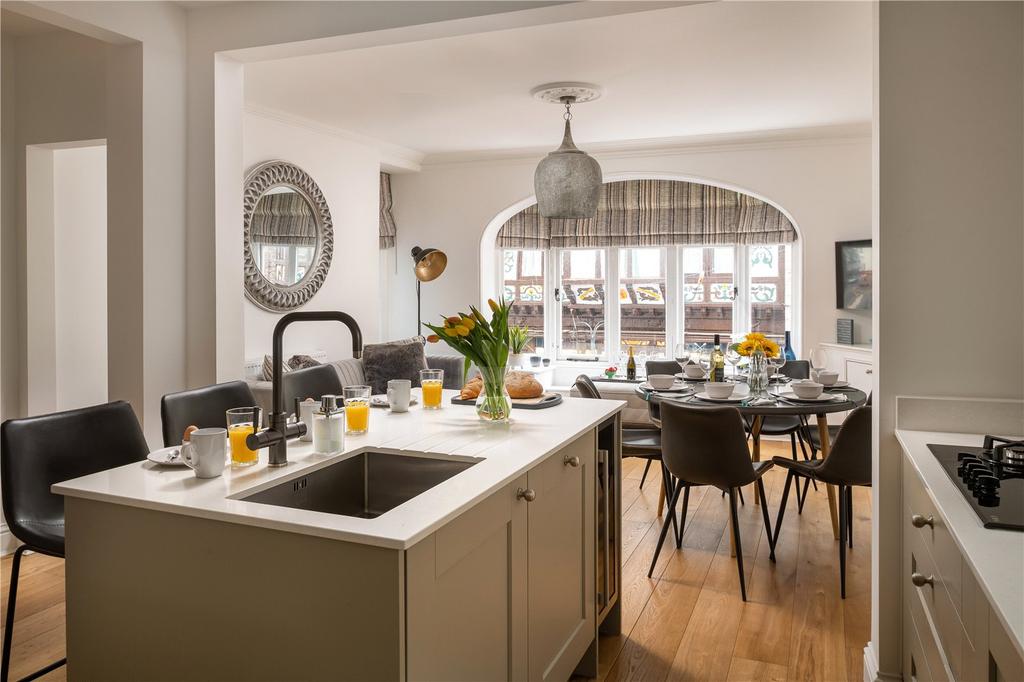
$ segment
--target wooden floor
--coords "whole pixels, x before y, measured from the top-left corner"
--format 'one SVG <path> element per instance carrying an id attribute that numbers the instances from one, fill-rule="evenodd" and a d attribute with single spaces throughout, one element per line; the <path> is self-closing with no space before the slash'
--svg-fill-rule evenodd
<path id="1" fill-rule="evenodd" d="M 600 671 L 601 680 L 694 680 L 735 681 L 816 680 L 861 682 L 862 650 L 870 635 L 870 490 L 855 490 L 855 548 L 848 553 L 848 597 L 840 600 L 838 578 L 838 545 L 833 541 L 824 490 L 809 493 L 803 516 L 797 515 L 795 497 L 791 494 L 774 565 L 770 563 L 760 512 L 749 492 L 739 514 L 749 602 L 741 602 L 735 560 L 730 557 L 727 501 L 714 489 L 694 489 L 681 552 L 668 540 L 652 579 L 645 577 L 656 545 L 659 526 L 656 516 L 658 477 L 655 469 L 641 492 L 638 487 L 643 462 L 631 458 L 624 463 L 623 536 L 623 636 L 601 638 Z M 64 655 L 64 569 L 62 560 L 31 554 L 24 559 L 17 608 L 11 676 L 14 680 Z M 777 469 L 765 477 L 773 524 L 785 477 Z M 0 560 L 4 607 L 12 561 L 10 555 Z M 764 442 L 761 455 L 789 454 L 788 444 Z M 65 667 L 41 679 L 66 680 Z"/>

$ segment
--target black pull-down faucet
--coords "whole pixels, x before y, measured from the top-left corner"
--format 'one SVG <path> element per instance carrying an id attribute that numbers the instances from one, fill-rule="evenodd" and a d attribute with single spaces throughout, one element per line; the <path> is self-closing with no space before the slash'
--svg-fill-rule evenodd
<path id="1" fill-rule="evenodd" d="M 248 435 L 246 441 L 247 446 L 253 450 L 269 448 L 269 457 L 268 466 L 279 467 L 287 465 L 287 440 L 301 436 L 306 432 L 308 426 L 299 421 L 288 425 L 282 382 L 283 338 L 285 329 L 294 322 L 307 321 L 336 321 L 348 326 L 352 339 L 353 358 L 361 358 L 362 350 L 362 337 L 360 328 L 351 315 L 338 311 L 309 311 L 288 313 L 281 318 L 276 325 L 273 334 L 273 361 L 272 380 L 273 410 L 269 417 L 269 429 Z"/>

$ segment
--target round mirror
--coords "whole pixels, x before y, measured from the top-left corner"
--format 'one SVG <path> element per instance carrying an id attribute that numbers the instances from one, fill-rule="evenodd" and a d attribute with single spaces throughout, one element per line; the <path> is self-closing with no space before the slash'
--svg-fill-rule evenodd
<path id="1" fill-rule="evenodd" d="M 253 168 L 246 180 L 244 196 L 245 269 L 245 288 L 247 297 L 261 308 L 276 312 L 292 310 L 306 303 L 320 289 L 330 265 L 333 243 L 333 231 L 329 209 L 320 190 L 311 177 L 298 167 L 281 161 L 271 161 Z"/>

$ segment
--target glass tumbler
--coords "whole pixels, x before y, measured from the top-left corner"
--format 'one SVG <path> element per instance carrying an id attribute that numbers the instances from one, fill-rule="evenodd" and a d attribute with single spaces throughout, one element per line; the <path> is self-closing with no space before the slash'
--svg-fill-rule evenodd
<path id="1" fill-rule="evenodd" d="M 357 435 L 367 433 L 370 409 L 371 386 L 356 385 L 343 388 L 346 423 L 346 434 Z"/>
<path id="2" fill-rule="evenodd" d="M 423 404 L 424 409 L 436 410 L 442 408 L 442 394 L 444 375 L 444 370 L 440 369 L 424 369 L 420 371 L 420 380 Z"/>
<path id="3" fill-rule="evenodd" d="M 238 467 L 245 467 L 255 465 L 258 460 L 258 451 L 250 449 L 246 444 L 246 437 L 255 431 L 254 417 L 259 421 L 259 410 L 251 407 L 242 407 L 226 410 L 226 417 L 232 465 Z"/>

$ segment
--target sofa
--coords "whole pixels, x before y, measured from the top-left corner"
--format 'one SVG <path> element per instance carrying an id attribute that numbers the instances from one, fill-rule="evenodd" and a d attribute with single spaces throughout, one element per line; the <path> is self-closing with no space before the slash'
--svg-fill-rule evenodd
<path id="1" fill-rule="evenodd" d="M 430 369 L 444 369 L 444 388 L 459 389 L 463 384 L 462 376 L 464 361 L 463 356 L 441 355 L 426 355 L 426 362 Z M 339 377 L 342 386 L 366 384 L 362 360 L 350 358 L 325 363 L 333 366 Z M 259 406 L 264 409 L 264 414 L 269 415 L 272 411 L 272 385 L 270 381 L 250 379 L 246 381 L 252 390 Z"/>

